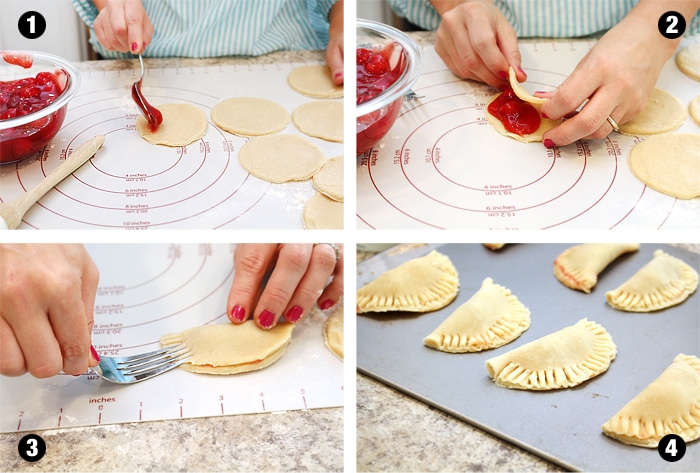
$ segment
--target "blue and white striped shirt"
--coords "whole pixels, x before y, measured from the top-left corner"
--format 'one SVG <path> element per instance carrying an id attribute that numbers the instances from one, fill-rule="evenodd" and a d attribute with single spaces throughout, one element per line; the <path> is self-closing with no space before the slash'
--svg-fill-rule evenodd
<path id="1" fill-rule="evenodd" d="M 155 57 L 215 57 L 236 55 L 257 56 L 280 50 L 313 50 L 324 49 L 328 41 L 328 14 L 335 0 L 142 0 L 145 9 L 154 27 L 153 39 L 144 52 L 144 56 Z M 91 0 L 71 0 L 79 15 L 90 28 L 90 41 L 97 52 L 106 58 L 127 58 L 133 55 L 106 50 L 98 43 L 93 26 L 98 11 Z"/>
<path id="2" fill-rule="evenodd" d="M 606 31 L 622 20 L 637 2 L 637 0 L 494 0 L 494 4 L 503 12 L 505 17 L 513 27 L 518 37 L 547 37 L 552 38 L 581 37 Z M 426 30 L 437 30 L 441 19 L 429 0 L 387 0 L 397 15 Z M 691 19 L 686 19 L 688 25 L 685 35 L 700 34 L 700 12 Z"/>

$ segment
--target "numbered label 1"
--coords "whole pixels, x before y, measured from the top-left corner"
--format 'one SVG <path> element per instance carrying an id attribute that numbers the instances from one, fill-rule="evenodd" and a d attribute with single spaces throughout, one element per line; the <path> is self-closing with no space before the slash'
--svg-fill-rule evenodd
<path id="1" fill-rule="evenodd" d="M 674 39 L 678 38 L 684 34 L 686 27 L 686 22 L 683 16 L 679 12 L 669 11 L 661 15 L 658 22 L 658 28 L 662 36 L 668 39 Z"/>
<path id="2" fill-rule="evenodd" d="M 43 35 L 46 29 L 46 20 L 39 12 L 33 11 L 28 11 L 21 15 L 18 21 L 18 30 L 23 36 L 29 39 L 36 39 Z"/>
<path id="3" fill-rule="evenodd" d="M 43 439 L 39 436 L 35 434 L 28 434 L 21 439 L 18 445 L 18 451 L 20 456 L 27 462 L 35 462 L 43 458 L 46 451 L 46 445 Z"/>
<path id="4" fill-rule="evenodd" d="M 675 462 L 681 459 L 684 455 L 686 451 L 686 445 L 684 441 L 680 436 L 674 434 L 670 434 L 665 436 L 659 441 L 658 448 L 659 455 L 667 462 Z"/>

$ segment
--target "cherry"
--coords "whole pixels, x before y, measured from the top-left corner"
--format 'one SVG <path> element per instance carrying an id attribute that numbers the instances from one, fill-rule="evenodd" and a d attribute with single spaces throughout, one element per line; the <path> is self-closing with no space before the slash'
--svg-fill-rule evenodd
<path id="1" fill-rule="evenodd" d="M 370 58 L 365 65 L 365 68 L 367 72 L 373 75 L 383 75 L 389 71 L 389 64 L 385 57 L 379 53 L 374 53 Z"/>
<path id="2" fill-rule="evenodd" d="M 358 48 L 356 52 L 357 56 L 356 62 L 358 66 L 359 65 L 366 64 L 370 58 L 372 54 L 371 51 L 365 48 Z"/>

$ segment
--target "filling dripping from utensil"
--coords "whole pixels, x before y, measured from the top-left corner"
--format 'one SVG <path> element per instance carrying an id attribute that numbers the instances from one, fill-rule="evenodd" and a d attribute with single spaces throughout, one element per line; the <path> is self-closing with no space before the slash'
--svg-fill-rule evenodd
<path id="1" fill-rule="evenodd" d="M 141 76 L 138 81 L 132 85 L 132 98 L 148 122 L 149 129 L 153 132 L 157 131 L 158 126 L 162 123 L 163 119 L 161 112 L 156 108 L 149 104 L 141 92 L 141 87 L 144 71 L 144 64 L 141 55 L 139 55 L 139 59 L 141 66 Z"/>

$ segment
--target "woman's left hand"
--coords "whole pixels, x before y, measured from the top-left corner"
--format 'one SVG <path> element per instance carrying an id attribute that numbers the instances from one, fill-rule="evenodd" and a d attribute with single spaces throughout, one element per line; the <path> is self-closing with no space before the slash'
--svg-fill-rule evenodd
<path id="1" fill-rule="evenodd" d="M 338 0 L 331 8 L 329 15 L 329 41 L 326 48 L 325 57 L 326 63 L 329 67 L 331 71 L 331 75 L 333 82 L 337 85 L 341 85 L 344 83 L 343 68 L 344 48 L 343 37 L 344 27 L 343 0 Z"/>
<path id="2" fill-rule="evenodd" d="M 338 243 L 340 257 L 336 263 L 336 252 L 330 244 L 238 244 L 234 254 L 234 277 L 227 304 L 227 313 L 231 322 L 237 324 L 243 323 L 252 315 L 259 328 L 269 329 L 275 326 L 282 314 L 288 322 L 295 323 L 303 319 L 317 301 L 320 308 L 325 310 L 336 304 L 343 293 L 343 245 Z M 260 294 L 260 288 L 267 273 L 270 278 Z M 330 277 L 334 279 L 326 286 Z"/>

